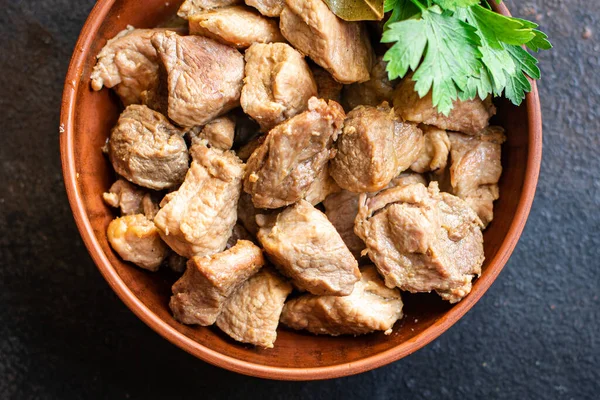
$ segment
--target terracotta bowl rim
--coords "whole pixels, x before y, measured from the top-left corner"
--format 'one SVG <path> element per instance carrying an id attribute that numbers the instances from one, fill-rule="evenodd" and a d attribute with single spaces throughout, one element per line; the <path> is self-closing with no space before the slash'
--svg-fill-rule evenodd
<path id="1" fill-rule="evenodd" d="M 499 249 L 488 265 L 485 273 L 479 278 L 470 295 L 447 311 L 445 315 L 415 337 L 390 349 L 355 362 L 338 364 L 324 367 L 303 367 L 285 368 L 252 363 L 221 354 L 198 343 L 179 332 L 162 320 L 139 300 L 120 278 L 104 253 L 95 235 L 85 210 L 83 199 L 77 187 L 77 177 L 74 152 L 74 119 L 78 100 L 77 96 L 79 85 L 89 83 L 81 78 L 84 64 L 99 28 L 116 0 L 99 0 L 90 13 L 77 41 L 66 77 L 62 101 L 60 127 L 60 152 L 65 186 L 77 227 L 92 258 L 107 282 L 125 304 L 146 324 L 166 339 L 191 354 L 209 363 L 235 372 L 258 377 L 285 380 L 313 380 L 334 378 L 356 374 L 382 366 L 409 355 L 434 340 L 460 319 L 481 297 L 491 285 L 505 265 L 514 249 L 523 230 L 534 198 L 541 163 L 542 147 L 542 125 L 540 105 L 536 83 L 532 81 L 532 91 L 527 95 L 525 104 L 529 121 L 528 156 L 523 187 L 512 223 Z M 492 2 L 496 10 L 505 15 L 510 15 L 506 5 Z"/>

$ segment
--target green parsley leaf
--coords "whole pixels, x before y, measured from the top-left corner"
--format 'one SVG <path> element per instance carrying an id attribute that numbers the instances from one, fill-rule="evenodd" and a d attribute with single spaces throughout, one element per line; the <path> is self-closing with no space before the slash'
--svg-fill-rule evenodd
<path id="1" fill-rule="evenodd" d="M 535 35 L 532 31 L 533 27 L 528 24 L 532 24 L 535 28 L 538 26 L 527 21 L 527 24 L 516 18 L 507 17 L 485 8 L 479 5 L 476 5 L 462 10 L 461 14 L 466 14 L 468 23 L 476 27 L 479 32 L 481 37 L 485 37 L 488 45 L 493 48 L 498 49 L 502 49 L 500 42 L 516 45 L 521 45 L 526 43 L 533 39 Z"/>
<path id="2" fill-rule="evenodd" d="M 547 40 L 548 36 L 544 33 L 536 29 L 533 30 L 535 36 L 532 40 L 526 43 L 526 46 L 533 51 L 537 52 L 540 50 L 548 50 L 553 47 L 551 43 Z"/>
<path id="3" fill-rule="evenodd" d="M 452 102 L 458 98 L 459 93 L 467 89 L 468 77 L 474 75 L 483 67 L 479 59 L 481 55 L 477 48 L 479 42 L 475 29 L 446 12 L 442 13 L 438 7 L 433 7 L 428 10 L 422 12 L 420 19 L 410 19 L 390 24 L 382 37 L 383 43 L 397 42 L 384 54 L 384 60 L 388 62 L 387 67 L 388 74 L 390 79 L 403 78 L 407 73 L 409 68 L 415 72 L 412 78 L 416 83 L 414 87 L 422 98 L 432 89 L 433 104 L 441 112 L 447 115 L 452 108 Z"/>
<path id="4" fill-rule="evenodd" d="M 468 76 L 466 88 L 463 91 L 459 92 L 459 99 L 463 101 L 473 99 L 478 96 L 482 100 L 488 97 L 489 94 L 493 92 L 493 87 L 491 78 L 489 72 L 485 66 L 482 66 L 479 71 L 477 75 Z"/>
<path id="5" fill-rule="evenodd" d="M 498 41 L 495 34 L 486 37 L 486 28 L 481 26 L 486 22 L 478 17 L 476 6 L 468 8 L 461 8 L 454 14 L 460 19 L 477 28 L 477 33 L 480 39 L 480 44 L 479 49 L 482 55 L 481 59 L 487 71 L 480 70 L 480 75 L 487 75 L 487 81 L 491 82 L 491 85 L 479 87 L 478 93 L 481 98 L 485 88 L 487 92 L 486 96 L 493 92 L 498 94 L 503 92 L 506 82 L 506 76 L 505 72 L 511 75 L 515 73 L 515 67 L 511 57 L 504 48 L 501 42 Z M 471 90 L 468 94 L 472 94 Z"/>
<path id="6" fill-rule="evenodd" d="M 433 104 L 442 113 L 448 115 L 456 99 L 464 100 L 478 98 L 484 99 L 491 94 L 498 96 L 503 94 L 515 104 L 520 104 L 531 87 L 529 79 L 539 79 L 540 73 L 536 59 L 524 49 L 523 44 L 533 51 L 546 50 L 552 48 L 547 36 L 537 29 L 538 25 L 526 20 L 504 16 L 493 11 L 487 0 L 479 4 L 479 0 L 384 0 L 384 10 L 392 13 L 384 28 L 382 43 L 394 43 L 384 56 L 390 79 L 406 76 L 410 70 L 414 71 L 415 89 L 421 98 L 431 91 Z"/>
<path id="7" fill-rule="evenodd" d="M 541 75 L 539 68 L 537 66 L 538 61 L 530 54 L 520 46 L 509 45 L 505 45 L 505 48 L 515 64 L 515 72 L 513 75 L 506 73 L 506 85 L 504 93 L 506 97 L 515 105 L 520 105 L 526 94 L 531 91 L 531 85 L 527 77 L 528 76 L 533 79 L 539 79 Z"/>
<path id="8" fill-rule="evenodd" d="M 422 13 L 422 17 L 426 27 L 425 32 L 427 39 L 427 48 L 422 63 L 416 70 L 412 78 L 416 82 L 415 89 L 420 97 L 424 97 L 431 88 L 433 105 L 443 114 L 448 115 L 452 108 L 452 102 L 458 98 L 458 92 L 466 89 L 469 76 L 476 75 L 481 68 L 480 58 L 481 54 L 477 48 L 479 40 L 475 29 L 446 12 L 438 14 L 434 7 Z"/>
<path id="9" fill-rule="evenodd" d="M 385 0 L 384 5 L 384 12 L 392 12 L 390 16 L 384 25 L 384 30 L 388 28 L 390 24 L 397 22 L 406 20 L 413 17 L 418 16 L 420 12 L 419 8 L 410 0 Z"/>
<path id="10" fill-rule="evenodd" d="M 551 43 L 547 40 L 548 36 L 544 33 L 537 29 L 539 25 L 527 20 L 512 17 L 512 19 L 520 22 L 527 28 L 531 29 L 534 36 L 530 41 L 524 43 L 527 47 L 534 51 L 544 50 L 548 50 L 552 48 Z"/>
<path id="11" fill-rule="evenodd" d="M 495 49 L 483 44 L 480 48 L 482 55 L 482 61 L 489 74 L 493 89 L 495 93 L 501 93 L 506 83 L 505 75 L 507 74 L 511 75 L 515 73 L 515 65 L 510 55 L 503 49 Z M 488 93 L 492 93 L 491 89 Z"/>
<path id="12" fill-rule="evenodd" d="M 437 4 L 442 8 L 446 10 L 450 10 L 453 11 L 457 9 L 455 8 L 462 7 L 468 7 L 479 4 L 480 0 L 433 0 L 433 2 Z"/>
<path id="13" fill-rule="evenodd" d="M 391 80 L 405 76 L 409 68 L 415 71 L 421 60 L 427 42 L 426 31 L 426 24 L 424 20 L 409 19 L 401 22 L 396 22 L 390 25 L 390 29 L 384 31 L 381 41 L 384 43 L 396 42 L 386 53 L 383 59 L 388 62 L 387 67 L 388 75 Z"/>
<path id="14" fill-rule="evenodd" d="M 396 8 L 400 8 L 399 2 L 404 0 L 384 0 L 384 12 L 389 12 L 395 9 Z"/>

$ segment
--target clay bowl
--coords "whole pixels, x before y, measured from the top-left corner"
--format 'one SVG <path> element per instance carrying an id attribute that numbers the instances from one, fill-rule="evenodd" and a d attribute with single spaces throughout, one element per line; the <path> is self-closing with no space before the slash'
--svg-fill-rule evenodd
<path id="1" fill-rule="evenodd" d="M 538 94 L 536 85 L 520 108 L 503 101 L 497 101 L 498 113 L 495 122 L 507 128 L 508 142 L 504 145 L 502 161 L 504 170 L 500 184 L 501 198 L 495 203 L 495 219 L 485 233 L 485 262 L 482 275 L 474 284 L 472 293 L 453 307 L 434 294 L 405 295 L 405 318 L 398 322 L 389 337 L 380 333 L 357 337 L 319 337 L 280 328 L 274 349 L 264 350 L 232 341 L 217 329 L 181 325 L 172 318 L 168 306 L 170 287 L 176 278 L 167 272 L 149 273 L 120 260 L 108 245 L 105 230 L 115 214 L 102 201 L 101 194 L 109 188 L 114 179 L 112 169 L 100 150 L 118 117 L 120 109 L 117 99 L 109 90 L 91 91 L 89 78 L 96 56 L 107 40 L 130 24 L 136 27 L 153 27 L 175 12 L 180 1 L 147 0 L 143 1 L 99 0 L 90 14 L 76 45 L 66 79 L 63 97 L 60 131 L 61 156 L 65 183 L 73 213 L 84 242 L 102 274 L 116 293 L 137 316 L 166 339 L 206 362 L 240 373 L 272 379 L 301 380 L 323 379 L 350 375 L 376 368 L 397 360 L 423 347 L 447 330 L 475 304 L 495 280 L 510 256 L 524 227 L 533 200 L 541 160 L 542 128 Z M 490 2 L 500 13 L 509 14 L 505 6 Z"/>

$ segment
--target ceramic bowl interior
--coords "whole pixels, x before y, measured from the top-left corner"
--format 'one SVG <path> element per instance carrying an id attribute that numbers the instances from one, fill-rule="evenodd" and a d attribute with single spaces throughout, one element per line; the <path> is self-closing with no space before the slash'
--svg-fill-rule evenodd
<path id="1" fill-rule="evenodd" d="M 321 379 L 348 375 L 368 370 L 396 360 L 420 348 L 441 334 L 466 313 L 490 286 L 508 259 L 522 231 L 533 199 L 541 157 L 541 120 L 536 86 L 519 108 L 505 101 L 495 101 L 499 111 L 493 122 L 506 127 L 508 139 L 502 153 L 503 174 L 500 183 L 501 198 L 495 203 L 495 219 L 484 234 L 486 259 L 481 277 L 475 281 L 472 291 L 463 301 L 453 306 L 443 301 L 436 294 L 404 294 L 405 317 L 396 324 L 390 336 L 378 333 L 357 337 L 327 337 L 292 331 L 280 327 L 274 349 L 265 350 L 234 342 L 214 327 L 183 326 L 172 318 L 168 305 L 172 285 L 177 276 L 167 271 L 150 273 L 122 261 L 110 248 L 106 235 L 107 226 L 115 216 L 114 210 L 106 206 L 101 196 L 114 181 L 114 174 L 109 163 L 101 151 L 111 128 L 116 123 L 120 110 L 119 100 L 110 90 L 91 91 L 89 78 L 97 54 L 106 42 L 129 24 L 139 28 L 155 26 L 175 13 L 180 1 L 147 0 L 143 1 L 100 0 L 92 11 L 77 43 L 65 85 L 61 123 L 61 150 L 65 182 L 75 219 L 86 245 L 104 277 L 128 307 L 153 329 L 173 343 L 203 360 L 228 369 L 250 375 L 279 379 Z M 505 6 L 495 6 L 502 12 L 507 13 Z"/>

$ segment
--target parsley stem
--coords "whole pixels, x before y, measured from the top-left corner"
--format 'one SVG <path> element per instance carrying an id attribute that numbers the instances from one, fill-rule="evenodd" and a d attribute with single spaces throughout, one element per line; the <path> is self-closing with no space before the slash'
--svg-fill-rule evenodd
<path id="1" fill-rule="evenodd" d="M 426 7 L 418 0 L 409 0 L 422 11 L 426 11 Z"/>

